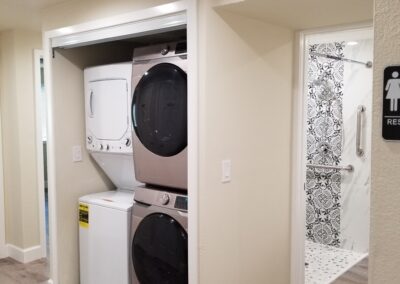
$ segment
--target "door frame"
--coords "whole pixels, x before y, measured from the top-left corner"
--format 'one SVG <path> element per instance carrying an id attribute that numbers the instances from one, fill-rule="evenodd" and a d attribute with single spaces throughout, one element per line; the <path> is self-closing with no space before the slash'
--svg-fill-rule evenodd
<path id="1" fill-rule="evenodd" d="M 37 177 L 38 195 L 39 217 L 40 243 L 40 256 L 43 258 L 47 257 L 47 253 L 46 244 L 47 240 L 46 231 L 45 208 L 45 198 L 44 189 L 45 185 L 44 180 L 44 169 L 43 146 L 42 136 L 43 132 L 42 126 L 43 112 L 41 82 L 41 67 L 40 60 L 43 59 L 43 51 L 35 48 L 34 53 L 34 75 L 35 97 L 35 108 L 36 130 L 36 141 L 37 171 L 36 169 Z"/>
<path id="2" fill-rule="evenodd" d="M 48 146 L 47 150 L 48 172 L 48 184 L 50 239 L 50 270 L 51 280 L 55 284 L 59 283 L 58 261 L 57 215 L 56 162 L 55 149 L 54 124 L 52 104 L 52 70 L 51 66 L 52 48 L 52 42 L 71 38 L 71 35 L 77 35 L 80 39 L 88 33 L 114 27 L 114 31 L 124 31 L 124 25 L 150 19 L 157 19 L 161 17 L 181 13 L 186 13 L 187 25 L 188 59 L 188 200 L 188 226 L 189 266 L 189 284 L 198 284 L 198 172 L 198 70 L 197 66 L 198 56 L 197 48 L 198 44 L 197 0 L 179 1 L 143 10 L 129 12 L 125 14 L 101 19 L 72 26 L 43 32 L 43 49 L 47 106 Z"/>
<path id="3" fill-rule="evenodd" d="M 332 27 L 312 29 L 301 31 L 296 33 L 294 59 L 295 57 L 294 70 L 293 103 L 292 107 L 293 111 L 292 130 L 292 164 L 291 185 L 292 195 L 291 206 L 292 210 L 291 215 L 291 284 L 304 284 L 304 268 L 305 250 L 304 252 L 306 209 L 304 187 L 306 179 L 306 161 L 305 157 L 306 141 L 306 135 L 304 135 L 304 131 L 306 124 L 306 117 L 307 109 L 304 79 L 305 79 L 304 66 L 306 58 L 306 38 L 314 34 L 333 33 L 335 32 L 368 29 L 373 29 L 373 22 L 367 22 L 351 25 L 341 25 Z"/>
<path id="4" fill-rule="evenodd" d="M 0 259 L 3 258 L 8 257 L 8 249 L 6 243 L 6 235 L 5 214 L 5 193 L 4 188 L 3 157 L 3 145 L 2 141 L 3 141 L 2 137 L 3 133 L 2 134 L 1 117 L 1 113 L 0 116 Z"/>

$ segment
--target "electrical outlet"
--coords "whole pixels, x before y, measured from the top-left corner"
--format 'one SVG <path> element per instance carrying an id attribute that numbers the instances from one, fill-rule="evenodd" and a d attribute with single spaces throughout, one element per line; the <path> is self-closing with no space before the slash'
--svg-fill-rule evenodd
<path id="1" fill-rule="evenodd" d="M 231 160 L 222 160 L 222 173 L 221 182 L 223 183 L 227 183 L 231 181 Z"/>
<path id="2" fill-rule="evenodd" d="M 72 149 L 72 161 L 74 162 L 78 162 L 82 161 L 82 149 L 80 145 L 76 145 L 78 146 L 73 146 Z"/>

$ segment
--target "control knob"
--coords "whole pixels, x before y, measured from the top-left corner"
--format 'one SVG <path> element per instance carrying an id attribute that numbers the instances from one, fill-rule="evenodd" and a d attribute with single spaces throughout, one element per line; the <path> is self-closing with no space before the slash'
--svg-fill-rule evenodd
<path id="1" fill-rule="evenodd" d="M 100 144 L 100 150 L 104 150 L 102 149 L 104 148 L 102 144 Z"/>
<path id="2" fill-rule="evenodd" d="M 131 139 L 130 138 L 126 138 L 125 143 L 125 144 L 128 148 L 131 144 Z"/>
<path id="3" fill-rule="evenodd" d="M 87 139 L 88 144 L 92 144 L 93 140 L 92 136 L 88 136 Z"/>
<path id="4" fill-rule="evenodd" d="M 106 150 L 109 150 L 110 148 L 110 146 L 108 144 L 106 147 Z"/>
<path id="5" fill-rule="evenodd" d="M 170 48 L 171 47 L 167 46 L 161 50 L 161 54 L 164 56 L 167 55 L 170 50 Z"/>
<path id="6" fill-rule="evenodd" d="M 161 197 L 161 201 L 160 199 L 162 205 L 167 205 L 169 203 L 170 199 L 169 194 L 165 193 L 163 193 Z"/>

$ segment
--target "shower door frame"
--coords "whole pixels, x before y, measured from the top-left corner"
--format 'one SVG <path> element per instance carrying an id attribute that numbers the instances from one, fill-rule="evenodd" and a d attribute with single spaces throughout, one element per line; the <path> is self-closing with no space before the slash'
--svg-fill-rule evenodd
<path id="1" fill-rule="evenodd" d="M 291 188 L 292 192 L 291 217 L 291 284 L 304 284 L 304 265 L 305 253 L 304 249 L 305 241 L 305 231 L 306 207 L 304 187 L 306 179 L 306 138 L 305 131 L 306 127 L 307 101 L 307 96 L 305 90 L 305 81 L 306 75 L 304 71 L 306 61 L 306 40 L 308 36 L 318 34 L 349 31 L 371 29 L 373 28 L 373 22 L 367 22 L 363 23 L 350 25 L 343 25 L 325 28 L 320 28 L 301 31 L 296 33 L 294 58 L 293 103 L 292 107 L 293 111 L 292 124 L 292 165 Z"/>

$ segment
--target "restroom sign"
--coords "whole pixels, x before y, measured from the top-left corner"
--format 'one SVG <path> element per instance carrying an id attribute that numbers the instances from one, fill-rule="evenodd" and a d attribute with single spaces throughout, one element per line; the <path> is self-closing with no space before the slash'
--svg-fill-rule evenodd
<path id="1" fill-rule="evenodd" d="M 384 71 L 383 98 L 383 108 L 382 131 L 382 135 L 384 139 L 389 140 L 400 140 L 400 66 L 387 66 Z"/>

